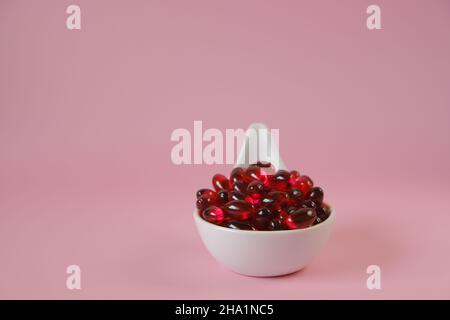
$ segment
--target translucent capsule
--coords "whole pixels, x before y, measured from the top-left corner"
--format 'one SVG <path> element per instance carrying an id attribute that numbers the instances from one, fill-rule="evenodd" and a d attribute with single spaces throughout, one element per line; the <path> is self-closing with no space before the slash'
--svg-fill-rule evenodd
<path id="1" fill-rule="evenodd" d="M 237 230 L 250 230 L 248 231 L 256 230 L 251 224 L 239 221 L 228 221 L 230 222 L 226 222 L 222 225 L 225 227 Z"/>
<path id="2" fill-rule="evenodd" d="M 219 224 L 223 222 L 225 217 L 223 210 L 221 208 L 214 206 L 210 206 L 202 211 L 202 215 L 201 213 L 202 218 L 209 222 L 216 224 Z"/>
<path id="3" fill-rule="evenodd" d="M 231 189 L 230 188 L 230 183 L 228 179 L 228 178 L 223 175 L 219 174 L 217 174 L 213 176 L 212 183 L 216 191 L 227 190 Z"/>
<path id="4" fill-rule="evenodd" d="M 304 194 L 306 194 L 310 191 L 313 186 L 313 181 L 308 176 L 304 175 L 302 176 L 300 176 L 300 177 L 295 184 L 295 188 L 296 187 L 301 190 Z"/>
<path id="5" fill-rule="evenodd" d="M 288 171 L 284 170 L 279 170 L 271 177 L 270 182 L 270 187 L 277 190 L 282 191 L 288 191 L 290 187 L 290 174 Z"/>
<path id="6" fill-rule="evenodd" d="M 197 199 L 201 197 L 202 196 L 214 197 L 216 194 L 216 192 L 210 189 L 205 188 L 203 189 L 199 189 L 196 193 L 196 195 Z"/>
<path id="7" fill-rule="evenodd" d="M 324 192 L 323 192 L 322 188 L 318 187 L 314 187 L 308 192 L 307 197 L 307 199 L 311 200 L 319 206 L 322 204 L 324 196 Z"/>
<path id="8" fill-rule="evenodd" d="M 252 204 L 244 200 L 235 200 L 228 202 L 223 208 L 225 215 L 227 219 L 232 220 L 241 221 L 248 220 L 251 218 L 254 209 Z"/>
<path id="9" fill-rule="evenodd" d="M 285 225 L 290 229 L 299 229 L 306 228 L 312 225 L 316 219 L 317 217 L 315 210 L 310 208 L 301 208 L 286 216 L 284 220 Z"/>

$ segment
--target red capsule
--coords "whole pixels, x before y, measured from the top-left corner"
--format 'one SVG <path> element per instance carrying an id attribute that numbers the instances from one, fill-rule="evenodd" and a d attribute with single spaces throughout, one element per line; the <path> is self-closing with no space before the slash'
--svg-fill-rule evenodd
<path id="1" fill-rule="evenodd" d="M 322 188 L 318 187 L 313 187 L 308 193 L 306 198 L 313 201 L 314 202 L 319 206 L 322 204 L 324 196 L 324 192 L 323 192 Z"/>
<path id="2" fill-rule="evenodd" d="M 217 192 L 216 197 L 216 202 L 219 206 L 223 205 L 228 202 L 229 202 L 229 192 L 224 190 L 222 191 Z"/>
<path id="3" fill-rule="evenodd" d="M 248 220 L 251 218 L 254 209 L 252 204 L 246 201 L 242 200 L 234 200 L 229 202 L 223 207 L 223 208 L 226 218 L 230 220 L 234 220 L 241 221 Z"/>
<path id="4" fill-rule="evenodd" d="M 256 198 L 251 197 L 253 196 L 247 195 L 246 195 L 244 199 L 246 201 L 254 205 L 258 205 L 260 203 L 260 199 Z"/>
<path id="5" fill-rule="evenodd" d="M 291 185 L 295 185 L 297 181 L 300 177 L 300 173 L 296 170 L 292 170 L 291 172 L 290 170 L 290 178 L 289 183 L 290 181 Z"/>
<path id="6" fill-rule="evenodd" d="M 313 182 L 308 176 L 304 175 L 302 176 L 300 176 L 300 177 L 295 184 L 295 188 L 296 187 L 302 191 L 305 195 L 310 191 L 313 186 Z"/>
<path id="7" fill-rule="evenodd" d="M 213 176 L 212 183 L 216 191 L 227 190 L 231 189 L 230 188 L 230 183 L 228 179 L 228 178 L 223 175 L 219 174 L 217 174 Z"/>
<path id="8" fill-rule="evenodd" d="M 247 194 L 248 194 L 255 199 L 261 199 L 270 189 L 264 185 L 261 181 L 253 181 L 247 185 Z"/>
<path id="9" fill-rule="evenodd" d="M 229 201 L 236 200 L 245 200 L 246 196 L 243 192 L 237 191 L 234 190 L 234 191 L 229 192 Z"/>
<path id="10" fill-rule="evenodd" d="M 239 181 L 244 181 L 245 175 L 245 171 L 244 169 L 240 167 L 236 167 L 231 171 L 230 178 L 231 183 L 233 183 Z"/>
<path id="11" fill-rule="evenodd" d="M 273 211 L 278 211 L 285 208 L 288 204 L 288 197 L 286 193 L 285 192 L 277 191 L 271 191 L 261 200 L 261 204 L 262 206 L 266 206 Z"/>
<path id="12" fill-rule="evenodd" d="M 196 194 L 197 199 L 201 197 L 202 196 L 213 197 L 217 194 L 213 190 L 204 188 L 197 191 Z"/>
<path id="13" fill-rule="evenodd" d="M 237 181 L 232 184 L 232 189 L 235 191 L 241 192 L 245 194 L 247 189 L 248 183 L 247 183 L 243 181 Z"/>
<path id="14" fill-rule="evenodd" d="M 275 218 L 270 221 L 268 225 L 267 230 L 272 231 L 287 230 L 287 228 L 284 224 L 281 219 L 277 218 Z"/>
<path id="15" fill-rule="evenodd" d="M 322 219 L 320 220 L 322 221 L 326 220 L 329 216 L 330 214 L 324 207 L 320 207 L 316 209 L 316 211 L 318 218 Z"/>
<path id="16" fill-rule="evenodd" d="M 270 211 L 271 210 L 265 207 L 263 207 L 256 211 L 255 213 L 252 220 L 252 224 L 256 229 L 261 230 L 269 230 L 269 226 L 271 221 L 275 218 L 275 214 Z"/>
<path id="17" fill-rule="evenodd" d="M 200 213 L 201 212 L 208 207 L 215 205 L 215 199 L 205 196 L 201 196 L 201 197 L 197 199 L 196 204 L 197 210 L 198 208 Z"/>
<path id="18" fill-rule="evenodd" d="M 203 210 L 201 215 L 203 219 L 207 221 L 215 224 L 219 224 L 223 222 L 225 217 L 222 209 L 218 207 L 214 206 L 211 206 Z"/>
<path id="19" fill-rule="evenodd" d="M 290 214 L 284 219 L 284 224 L 290 229 L 297 229 L 306 228 L 312 225 L 316 219 L 317 217 L 315 210 L 310 208 L 301 208 Z"/>
<path id="20" fill-rule="evenodd" d="M 268 185 L 269 181 L 268 180 L 267 173 L 260 167 L 256 165 L 250 165 L 246 170 L 246 176 L 248 181 L 250 182 L 256 180 L 258 180 L 262 182 L 266 185 Z"/>
<path id="21" fill-rule="evenodd" d="M 309 199 L 307 200 L 306 200 L 302 203 L 301 207 L 304 208 L 308 208 L 315 209 L 317 208 L 317 204 L 313 201 Z"/>
<path id="22" fill-rule="evenodd" d="M 299 189 L 295 187 L 292 187 L 288 193 L 289 201 L 288 199 L 289 205 L 290 206 L 299 207 L 302 205 L 303 197 L 303 192 Z"/>
<path id="23" fill-rule="evenodd" d="M 238 230 L 250 230 L 248 231 L 256 230 L 251 224 L 243 222 L 237 221 L 231 221 L 224 223 L 222 226 L 233 229 Z"/>
<path id="24" fill-rule="evenodd" d="M 270 182 L 270 186 L 274 189 L 281 191 L 288 191 L 290 187 L 290 174 L 288 171 L 284 170 L 279 170 L 271 177 Z"/>

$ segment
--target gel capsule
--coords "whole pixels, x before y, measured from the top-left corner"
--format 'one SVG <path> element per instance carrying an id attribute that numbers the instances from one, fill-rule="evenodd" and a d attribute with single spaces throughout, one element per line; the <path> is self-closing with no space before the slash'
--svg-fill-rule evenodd
<path id="1" fill-rule="evenodd" d="M 207 221 L 215 224 L 219 224 L 223 222 L 224 220 L 224 213 L 222 209 L 218 207 L 214 206 L 211 206 L 203 210 L 201 215 L 203 219 Z"/>
<path id="2" fill-rule="evenodd" d="M 258 229 L 259 230 L 269 230 L 269 225 L 272 220 L 275 216 L 275 214 L 270 211 L 271 210 L 265 207 L 261 207 L 254 215 L 252 221 L 252 225 Z"/>
<path id="3" fill-rule="evenodd" d="M 270 191 L 261 201 L 261 205 L 266 206 L 273 211 L 278 211 L 284 208 L 288 205 L 288 197 L 286 193 L 285 192 L 277 191 Z"/>
<path id="4" fill-rule="evenodd" d="M 292 213 L 287 216 L 284 220 L 285 225 L 290 229 L 299 229 L 308 227 L 312 225 L 316 219 L 317 217 L 316 213 L 314 209 L 306 208 L 301 208 Z"/>
<path id="5" fill-rule="evenodd" d="M 236 190 L 229 192 L 229 201 L 236 200 L 245 200 L 246 196 L 245 193 L 238 191 L 234 191 Z"/>
<path id="6" fill-rule="evenodd" d="M 250 230 L 248 231 L 255 230 L 255 229 L 252 225 L 238 221 L 231 221 L 224 223 L 222 226 L 233 229 L 238 230 Z"/>
<path id="7" fill-rule="evenodd" d="M 289 182 L 292 184 L 290 185 L 295 185 L 297 181 L 300 177 L 300 173 L 296 170 L 292 170 L 291 172 L 290 170 L 290 177 Z"/>
<path id="8" fill-rule="evenodd" d="M 204 188 L 205 189 L 201 189 L 196 192 L 196 195 L 197 199 L 204 195 L 205 196 L 210 197 L 214 197 L 216 193 L 213 190 Z"/>
<path id="9" fill-rule="evenodd" d="M 216 196 L 216 202 L 219 206 L 223 205 L 229 201 L 229 193 L 230 192 L 222 190 L 224 191 L 219 191 Z"/>
<path id="10" fill-rule="evenodd" d="M 318 187 L 314 187 L 308 192 L 307 197 L 307 199 L 309 199 L 316 203 L 319 207 L 322 204 L 324 196 L 324 192 L 323 192 L 322 188 Z"/>
<path id="11" fill-rule="evenodd" d="M 270 189 L 264 185 L 261 181 L 253 181 L 247 185 L 247 194 L 248 194 L 255 199 L 260 199 L 264 196 L 263 195 L 267 193 Z"/>
<path id="12" fill-rule="evenodd" d="M 230 177 L 230 181 L 233 183 L 237 181 L 243 181 L 245 177 L 245 171 L 244 169 L 240 167 L 235 167 L 231 172 Z"/>
<path id="13" fill-rule="evenodd" d="M 304 208 L 308 208 L 315 209 L 318 207 L 316 203 L 313 201 L 309 199 L 307 200 L 306 200 L 302 203 L 302 207 Z"/>
<path id="14" fill-rule="evenodd" d="M 201 197 L 197 199 L 196 204 L 197 210 L 198 208 L 200 213 L 201 212 L 208 207 L 209 207 L 215 204 L 215 200 L 210 197 L 205 196 L 201 196 Z"/>
<path id="15" fill-rule="evenodd" d="M 243 200 L 235 200 L 228 202 L 223 208 L 226 218 L 230 220 L 242 221 L 250 219 L 252 215 L 254 208 L 253 210 L 253 205 Z"/>
<path id="16" fill-rule="evenodd" d="M 313 186 L 313 182 L 308 176 L 304 175 L 302 176 L 300 176 L 300 177 L 295 184 L 295 188 L 296 187 L 301 190 L 304 194 L 306 194 L 310 191 Z"/>
<path id="17" fill-rule="evenodd" d="M 275 189 L 281 191 L 288 191 L 288 190 L 290 186 L 289 179 L 290 181 L 290 174 L 288 171 L 284 170 L 278 170 L 272 177 L 270 181 L 270 186 Z"/>
<path id="18" fill-rule="evenodd" d="M 231 189 L 230 188 L 230 183 L 228 179 L 228 178 L 223 175 L 219 174 L 217 174 L 213 176 L 212 183 L 216 191 L 227 190 Z"/>
<path id="19" fill-rule="evenodd" d="M 297 207 L 302 205 L 303 197 L 303 192 L 299 189 L 295 187 L 292 187 L 288 193 L 289 200 L 288 201 L 290 206 L 297 206 Z"/>
<path id="20" fill-rule="evenodd" d="M 243 181 L 237 181 L 232 184 L 232 188 L 235 192 L 236 191 L 243 193 L 246 193 L 247 187 L 248 185 L 249 184 Z"/>
<path id="21" fill-rule="evenodd" d="M 276 218 L 270 221 L 268 225 L 267 230 L 271 231 L 286 230 L 287 228 L 280 219 Z"/>
<path id="22" fill-rule="evenodd" d="M 249 183 L 250 182 L 256 180 L 258 180 L 262 182 L 266 185 L 268 185 L 268 181 L 267 174 L 262 168 L 256 165 L 250 165 L 246 170 L 246 177 Z"/>

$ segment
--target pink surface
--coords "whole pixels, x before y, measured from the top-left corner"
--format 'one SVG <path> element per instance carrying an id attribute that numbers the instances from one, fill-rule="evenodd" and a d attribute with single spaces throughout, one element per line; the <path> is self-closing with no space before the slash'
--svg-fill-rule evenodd
<path id="1" fill-rule="evenodd" d="M 366 9 L 373 1 L 191 1 L 75 1 L 82 9 L 82 31 L 68 31 L 65 25 L 67 1 L 0 1 L 0 298 L 254 298 L 308 299 L 313 298 L 450 298 L 450 229 L 450 151 L 448 140 L 450 133 L 450 1 L 376 1 L 382 11 L 382 30 L 370 31 L 365 27 Z M 197 234 L 191 216 L 196 188 L 207 186 L 214 172 L 229 172 L 230 166 L 175 166 L 170 159 L 170 135 L 175 128 L 192 129 L 194 120 L 202 120 L 205 128 L 244 128 L 256 120 L 280 129 L 281 151 L 287 165 L 311 175 L 338 212 L 331 240 L 321 255 L 306 269 L 290 276 L 264 279 L 243 277 L 225 270 L 208 255 Z M 382 290 L 366 289 L 366 266 L 377 263 L 382 269 Z M 78 264 L 82 271 L 82 290 L 65 289 L 67 265 Z"/>

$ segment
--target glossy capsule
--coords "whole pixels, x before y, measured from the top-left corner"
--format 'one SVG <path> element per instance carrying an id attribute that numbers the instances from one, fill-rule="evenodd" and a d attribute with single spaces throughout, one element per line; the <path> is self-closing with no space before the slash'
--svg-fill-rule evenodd
<path id="1" fill-rule="evenodd" d="M 202 196 L 197 199 L 196 204 L 197 209 L 201 212 L 208 207 L 215 205 L 215 202 L 213 198 L 205 196 Z"/>
<path id="2" fill-rule="evenodd" d="M 290 171 L 290 177 L 289 181 L 291 185 L 295 185 L 299 178 L 300 178 L 300 174 L 297 170 L 294 170 Z"/>
<path id="3" fill-rule="evenodd" d="M 237 181 L 244 181 L 245 175 L 245 171 L 244 169 L 240 167 L 236 167 L 231 171 L 230 178 L 231 183 L 233 183 Z"/>
<path id="4" fill-rule="evenodd" d="M 313 185 L 313 181 L 308 176 L 304 175 L 302 177 L 301 175 L 295 184 L 295 188 L 296 187 L 301 190 L 304 194 L 306 194 L 312 189 Z"/>
<path id="5" fill-rule="evenodd" d="M 205 189 L 199 189 L 196 193 L 196 195 L 197 199 L 201 197 L 202 196 L 214 197 L 216 194 L 216 192 L 210 189 L 209 189 L 203 188 Z"/>
<path id="6" fill-rule="evenodd" d="M 225 222 L 222 226 L 233 229 L 238 230 L 246 230 L 251 231 L 256 230 L 251 224 L 239 221 L 228 221 L 230 222 Z"/>
<path id="7" fill-rule="evenodd" d="M 268 185 L 268 180 L 267 173 L 260 167 L 256 165 L 250 165 L 246 170 L 246 177 L 248 182 L 250 182 L 256 180 L 261 181 L 263 184 Z"/>
<path id="8" fill-rule="evenodd" d="M 202 215 L 201 213 L 202 218 L 209 222 L 216 224 L 219 224 L 223 222 L 225 217 L 223 210 L 221 208 L 214 206 L 210 206 L 202 211 Z"/>
<path id="9" fill-rule="evenodd" d="M 324 193 L 321 187 L 313 187 L 308 193 L 306 198 L 314 202 L 317 206 L 321 206 L 322 203 L 324 198 Z"/>
<path id="10" fill-rule="evenodd" d="M 213 176 L 212 183 L 216 191 L 227 190 L 231 189 L 230 188 L 230 183 L 228 179 L 228 178 L 223 175 L 219 174 L 217 174 Z"/>
<path id="11" fill-rule="evenodd" d="M 288 171 L 284 170 L 279 170 L 271 177 L 270 182 L 270 187 L 277 190 L 282 191 L 288 191 L 290 187 L 290 174 Z"/>
<path id="12" fill-rule="evenodd" d="M 262 205 L 267 207 L 273 211 L 278 211 L 285 208 L 288 204 L 288 197 L 286 193 L 285 192 L 277 191 L 270 191 L 261 201 L 261 205 Z"/>
<path id="13" fill-rule="evenodd" d="M 221 206 L 222 205 L 227 204 L 225 203 L 229 202 L 229 191 L 222 190 L 222 191 L 217 192 L 216 197 L 216 201 L 217 205 Z"/>
<path id="14" fill-rule="evenodd" d="M 261 230 L 269 230 L 269 226 L 271 221 L 275 218 L 275 214 L 265 207 L 263 207 L 258 210 L 255 213 L 252 220 L 252 224 L 256 229 Z"/>
<path id="15" fill-rule="evenodd" d="M 310 208 L 301 208 L 288 215 L 284 220 L 285 225 L 290 229 L 299 229 L 306 228 L 312 225 L 316 219 L 317 217 L 315 210 Z"/>
<path id="16" fill-rule="evenodd" d="M 228 202 L 223 208 L 225 215 L 226 218 L 230 220 L 242 221 L 249 220 L 253 213 L 253 209 L 254 211 L 253 205 L 246 201 L 242 200 L 235 200 Z"/>

